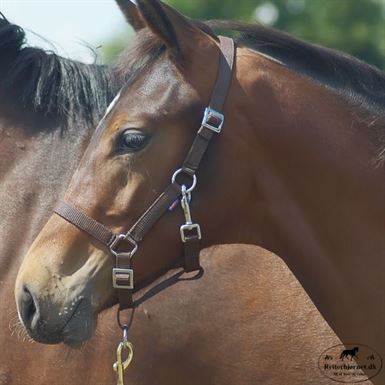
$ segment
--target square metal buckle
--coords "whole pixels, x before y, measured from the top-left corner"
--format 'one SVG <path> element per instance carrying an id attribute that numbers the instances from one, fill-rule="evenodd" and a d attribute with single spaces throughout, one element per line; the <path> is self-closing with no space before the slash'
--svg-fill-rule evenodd
<path id="1" fill-rule="evenodd" d="M 192 236 L 187 234 L 186 233 L 186 232 L 190 232 L 194 230 L 196 230 L 196 237 L 197 235 L 198 239 L 201 239 L 201 230 L 199 224 L 185 224 L 180 227 L 180 231 L 182 242 L 184 242 L 185 243 L 188 238 Z"/>
<path id="2" fill-rule="evenodd" d="M 114 288 L 123 289 L 132 289 L 134 288 L 133 275 L 133 270 L 131 269 L 115 268 L 112 269 L 112 274 L 113 286 Z M 127 281 L 127 284 L 120 284 L 119 285 L 118 280 L 123 280 Z"/>
<path id="3" fill-rule="evenodd" d="M 202 122 L 202 126 L 203 126 L 215 132 L 216 133 L 220 133 L 222 129 L 224 122 L 224 115 L 214 110 L 209 107 L 208 106 L 205 110 L 204 115 Z M 208 123 L 210 119 L 214 119 L 218 121 L 220 123 L 217 125 L 213 125 L 212 123 Z"/>
<path id="4" fill-rule="evenodd" d="M 137 242 L 128 235 L 126 234 L 121 234 L 117 236 L 116 237 L 109 247 L 111 252 L 115 257 L 119 255 L 124 257 L 125 256 L 130 258 L 134 255 L 138 248 L 138 246 Z M 120 252 L 115 250 L 115 249 L 120 243 L 125 241 L 131 245 L 132 245 L 132 250 L 131 250 L 127 252 Z"/>

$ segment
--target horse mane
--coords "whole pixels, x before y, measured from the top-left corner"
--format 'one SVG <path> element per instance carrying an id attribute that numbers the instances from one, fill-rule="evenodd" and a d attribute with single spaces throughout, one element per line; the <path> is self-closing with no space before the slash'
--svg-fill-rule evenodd
<path id="1" fill-rule="evenodd" d="M 385 73 L 378 69 L 348 54 L 307 42 L 277 30 L 254 23 L 214 20 L 207 23 L 211 28 L 240 32 L 240 36 L 237 40 L 238 45 L 247 47 L 276 59 L 292 70 L 314 80 L 318 83 L 333 90 L 355 105 L 363 107 L 368 110 L 376 109 L 372 112 L 385 114 Z"/>
<path id="2" fill-rule="evenodd" d="M 94 64 L 90 65 L 64 58 L 52 52 L 37 48 L 27 46 L 25 42 L 25 33 L 22 28 L 11 23 L 0 12 L 0 92 L 8 98 L 12 97 L 15 108 L 20 112 L 20 107 L 48 118 L 58 119 L 63 126 L 67 127 L 76 121 L 88 124 L 95 125 L 98 121 L 117 91 L 116 79 L 112 71 L 108 67 Z"/>

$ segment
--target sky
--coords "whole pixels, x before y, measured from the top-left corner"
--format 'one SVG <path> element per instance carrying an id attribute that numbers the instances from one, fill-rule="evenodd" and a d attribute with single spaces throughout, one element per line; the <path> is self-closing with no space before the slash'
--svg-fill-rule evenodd
<path id="1" fill-rule="evenodd" d="M 51 49 L 55 46 L 55 51 L 62 56 L 68 57 L 90 63 L 94 61 L 94 57 L 85 46 L 89 45 L 96 48 L 121 32 L 125 28 L 129 28 L 114 0 L 0 0 L 0 11 L 5 15 L 7 19 L 26 30 L 28 45 Z"/>
<path id="2" fill-rule="evenodd" d="M 114 0 L 0 0 L 0 10 L 9 21 L 20 26 L 25 30 L 28 44 L 34 46 L 52 50 L 62 56 L 90 63 L 95 62 L 95 56 L 86 46 L 96 49 L 100 46 L 118 36 L 122 36 L 122 31 L 131 31 Z M 256 19 L 270 25 L 277 19 L 277 9 L 268 1 L 265 5 L 256 8 Z"/>

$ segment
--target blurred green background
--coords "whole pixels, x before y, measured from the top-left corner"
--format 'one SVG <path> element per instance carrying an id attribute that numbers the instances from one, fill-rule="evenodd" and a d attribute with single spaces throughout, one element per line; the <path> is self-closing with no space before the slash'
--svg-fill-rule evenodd
<path id="1" fill-rule="evenodd" d="M 201 19 L 234 19 L 260 22 L 312 42 L 347 52 L 365 61 L 385 70 L 385 0 L 166 0 L 166 2 L 190 17 Z M 122 28 L 122 33 L 115 37 L 104 45 L 102 49 L 102 54 L 105 60 L 112 61 L 121 50 L 126 46 L 128 37 L 127 28 Z"/>

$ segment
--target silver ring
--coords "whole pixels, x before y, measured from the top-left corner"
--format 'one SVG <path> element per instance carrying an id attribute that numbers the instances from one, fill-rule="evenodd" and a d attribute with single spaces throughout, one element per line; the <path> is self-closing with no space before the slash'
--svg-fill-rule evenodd
<path id="1" fill-rule="evenodd" d="M 192 185 L 188 188 L 186 188 L 186 193 L 189 193 L 193 191 L 196 186 L 197 182 L 197 178 L 195 174 L 191 175 L 186 173 L 181 167 L 180 169 L 176 170 L 173 175 L 172 178 L 172 183 L 175 183 L 176 179 L 176 178 L 179 174 L 183 172 L 191 177 L 192 177 Z"/>

